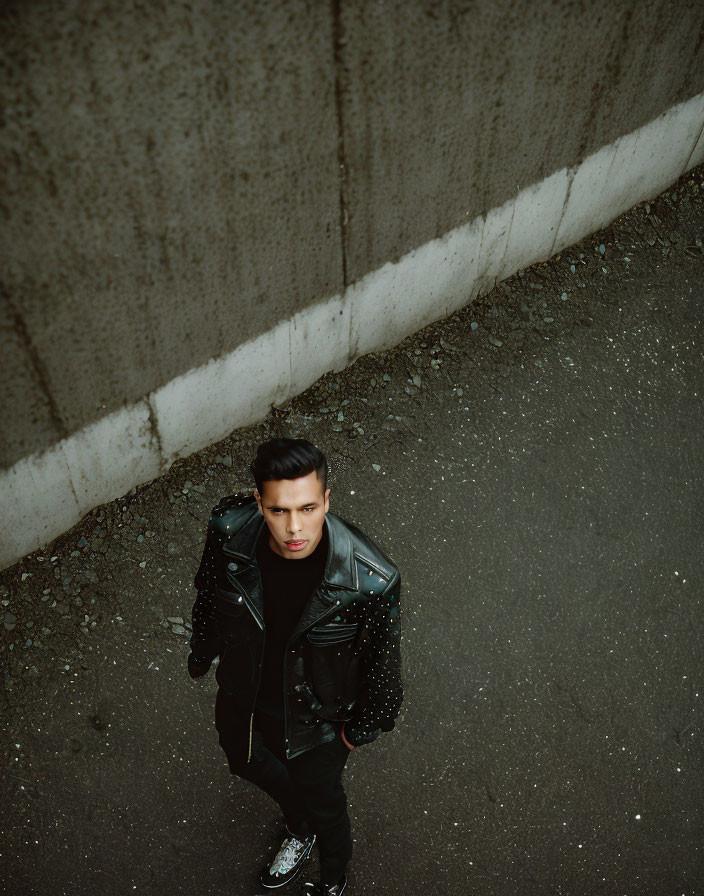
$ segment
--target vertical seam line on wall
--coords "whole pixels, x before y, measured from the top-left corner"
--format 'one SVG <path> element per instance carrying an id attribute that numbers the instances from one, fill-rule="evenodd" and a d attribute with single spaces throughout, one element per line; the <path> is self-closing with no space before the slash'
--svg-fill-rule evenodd
<path id="1" fill-rule="evenodd" d="M 698 145 L 704 131 L 704 119 L 698 133 L 698 134 L 693 143 L 692 148 L 687 158 L 687 160 L 683 168 L 682 174 L 685 174 L 688 170 L 689 166 L 692 156 Z"/>
<path id="2" fill-rule="evenodd" d="M 41 390 L 48 405 L 49 416 L 59 438 L 62 439 L 68 437 L 68 430 L 52 394 L 48 372 L 33 342 L 23 319 L 9 295 L 3 289 L 3 296 L 9 307 L 15 330 L 29 359 Z"/>
<path id="3" fill-rule="evenodd" d="M 290 398 L 292 393 L 294 377 L 293 354 L 293 335 L 292 330 L 295 330 L 296 326 L 296 316 L 294 315 L 290 320 L 287 330 L 288 336 L 288 356 L 289 360 L 288 381 L 286 391 L 286 399 Z"/>
<path id="4" fill-rule="evenodd" d="M 340 0 L 331 0 L 332 29 L 334 64 L 334 85 L 338 132 L 337 150 L 339 186 L 340 228 L 342 263 L 343 291 L 348 286 L 347 255 L 347 205 L 346 172 L 341 78 L 342 74 L 342 45 Z"/>
<path id="5" fill-rule="evenodd" d="M 607 185 L 609 182 L 610 174 L 614 164 L 617 155 L 619 151 L 621 140 L 621 136 L 613 143 L 614 149 L 606 174 L 603 179 L 603 184 Z M 603 186 L 602 191 L 603 193 Z"/>
<path id="6" fill-rule="evenodd" d="M 66 465 L 68 476 L 68 481 L 71 488 L 72 493 L 76 503 L 76 505 L 80 510 L 81 503 L 78 497 L 73 479 L 71 468 L 62 445 L 62 454 L 64 462 Z"/>
<path id="7" fill-rule="evenodd" d="M 151 396 L 147 396 L 147 401 L 149 426 L 159 454 L 160 464 L 163 469 L 166 464 L 166 459 L 164 454 L 161 436 L 159 431 L 157 415 L 152 404 Z"/>
<path id="8" fill-rule="evenodd" d="M 560 216 L 555 229 L 555 234 L 551 244 L 549 258 L 551 258 L 555 253 L 555 247 L 560 231 L 569 200 L 573 182 L 578 166 L 572 166 L 568 171 L 569 180 Z"/>
<path id="9" fill-rule="evenodd" d="M 504 271 L 504 262 L 507 254 L 515 216 L 515 208 L 518 193 L 513 200 L 511 219 L 509 225 L 508 232 L 500 265 L 500 274 L 503 275 Z M 497 281 L 497 277 L 495 274 L 494 279 L 494 288 L 496 287 Z M 520 185 L 517 185 L 519 193 L 520 193 Z"/>

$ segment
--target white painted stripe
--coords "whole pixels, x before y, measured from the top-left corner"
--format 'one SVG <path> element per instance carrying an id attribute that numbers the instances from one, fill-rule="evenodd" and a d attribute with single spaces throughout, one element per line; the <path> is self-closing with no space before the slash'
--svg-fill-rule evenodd
<path id="1" fill-rule="evenodd" d="M 704 123 L 703 121 L 700 133 L 699 138 L 686 167 L 687 171 L 704 163 Z"/>
<path id="2" fill-rule="evenodd" d="M 661 193 L 684 173 L 704 122 L 704 93 L 685 103 L 674 107 L 637 131 L 623 136 L 612 144 L 601 149 L 586 159 L 576 171 L 571 183 L 568 202 L 560 224 L 555 247 L 556 252 L 611 222 L 622 213 L 638 203 Z"/>
<path id="3" fill-rule="evenodd" d="M 636 131 L 595 152 L 576 167 L 556 172 L 541 182 L 518 191 L 515 198 L 369 274 L 339 294 L 306 309 L 230 353 L 174 379 L 139 402 L 107 416 L 47 450 L 23 459 L 0 475 L 0 524 L 3 534 L 0 550 L 0 567 L 5 567 L 75 525 L 91 508 L 126 494 L 131 488 L 166 472 L 176 457 L 184 457 L 265 416 L 272 405 L 299 394 L 329 370 L 340 370 L 363 354 L 390 348 L 409 334 L 457 310 L 493 288 L 495 283 L 583 238 L 618 217 L 627 209 L 662 192 L 687 170 L 704 162 L 704 93 L 673 108 Z"/>

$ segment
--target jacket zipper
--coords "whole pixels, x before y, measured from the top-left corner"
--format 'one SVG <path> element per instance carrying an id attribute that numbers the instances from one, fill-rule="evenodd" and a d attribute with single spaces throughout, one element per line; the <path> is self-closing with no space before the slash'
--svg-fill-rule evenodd
<path id="1" fill-rule="evenodd" d="M 256 702 L 259 688 L 260 687 L 264 653 L 265 647 L 266 633 L 264 628 L 263 630 L 262 647 L 260 653 L 258 668 L 258 674 L 257 681 L 250 719 L 249 745 L 247 763 L 251 760 L 253 729 L 254 710 L 256 706 Z"/>
<path id="2" fill-rule="evenodd" d="M 252 711 L 250 721 L 249 738 L 248 755 L 247 762 L 249 762 L 251 758 L 252 737 L 253 729 L 253 717 L 254 713 Z M 229 646 L 227 646 L 223 654 L 222 660 L 224 661 L 228 650 L 229 650 Z"/>
<path id="3" fill-rule="evenodd" d="M 249 596 L 244 589 L 239 583 L 232 582 L 244 599 L 251 614 L 261 629 L 263 634 L 262 645 L 259 658 L 258 671 L 258 675 L 254 698 L 252 705 L 252 710 L 250 716 L 249 737 L 247 763 L 251 762 L 252 750 L 253 728 L 254 709 L 261 681 L 261 675 L 262 671 L 266 637 L 266 631 L 264 623 L 254 611 L 249 601 Z M 260 588 L 262 587 L 261 576 L 259 572 Z"/>

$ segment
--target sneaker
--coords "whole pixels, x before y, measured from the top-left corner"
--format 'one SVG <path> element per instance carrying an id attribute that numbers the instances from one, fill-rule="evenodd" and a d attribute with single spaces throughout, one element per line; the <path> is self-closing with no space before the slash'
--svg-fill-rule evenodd
<path id="1" fill-rule="evenodd" d="M 330 886 L 326 886 L 321 883 L 305 882 L 303 892 L 304 896 L 340 896 L 345 891 L 347 883 L 347 878 L 344 873 L 341 879 L 337 884 Z"/>
<path id="2" fill-rule="evenodd" d="M 261 873 L 260 879 L 263 886 L 267 888 L 276 888 L 283 887 L 294 879 L 302 871 L 303 862 L 309 857 L 316 838 L 315 833 L 301 840 L 292 835 L 287 827 L 287 834 L 272 863 L 264 867 Z"/>

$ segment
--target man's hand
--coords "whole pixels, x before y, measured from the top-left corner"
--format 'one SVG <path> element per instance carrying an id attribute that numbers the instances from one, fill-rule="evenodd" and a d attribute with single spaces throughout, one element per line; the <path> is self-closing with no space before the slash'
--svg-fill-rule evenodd
<path id="1" fill-rule="evenodd" d="M 377 739 L 382 732 L 382 728 L 378 728 L 365 734 L 364 731 L 357 731 L 351 723 L 348 727 L 346 720 L 341 727 L 341 737 L 346 746 L 351 750 L 357 747 L 371 742 Z"/>
<path id="2" fill-rule="evenodd" d="M 204 676 L 209 670 L 212 662 L 196 656 L 191 653 L 188 657 L 188 670 L 189 674 L 192 679 L 198 678 Z"/>

